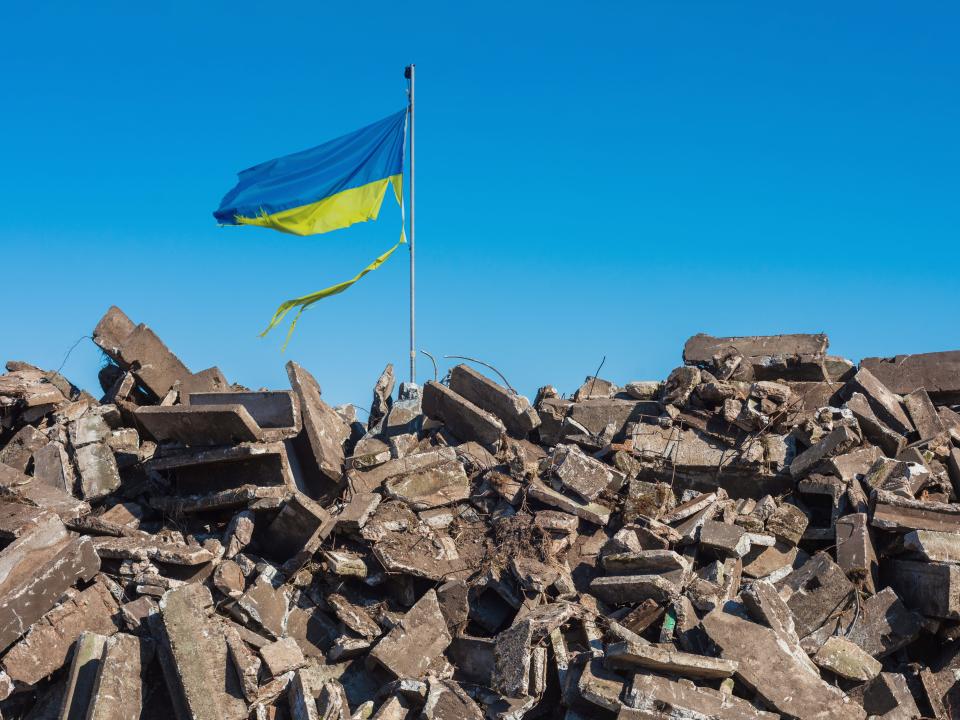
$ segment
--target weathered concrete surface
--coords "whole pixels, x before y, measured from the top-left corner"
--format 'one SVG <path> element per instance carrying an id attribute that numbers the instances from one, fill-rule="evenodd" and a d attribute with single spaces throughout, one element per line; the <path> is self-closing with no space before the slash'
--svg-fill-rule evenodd
<path id="1" fill-rule="evenodd" d="M 103 583 L 97 582 L 51 610 L 31 626 L 24 638 L 10 648 L 3 659 L 3 669 L 14 680 L 25 685 L 33 685 L 52 674 L 64 664 L 75 641 L 85 632 L 107 637 L 117 631 L 117 601 Z"/>
<path id="2" fill-rule="evenodd" d="M 293 391 L 269 391 L 192 392 L 182 402 L 189 406 L 230 405 L 237 404 L 243 406 L 260 430 L 266 440 L 275 440 L 295 437 L 302 429 L 302 422 L 299 404 Z"/>
<path id="3" fill-rule="evenodd" d="M 868 516 L 864 513 L 855 513 L 839 518 L 835 524 L 836 536 L 836 552 L 837 562 L 849 578 L 871 594 L 875 592 L 878 572 L 878 561 L 870 531 Z"/>
<path id="4" fill-rule="evenodd" d="M 134 415 L 139 423 L 157 442 L 178 442 L 188 446 L 214 446 L 259 441 L 264 438 L 259 426 L 247 410 L 241 404 L 222 404 L 218 405 L 185 405 L 168 407 L 150 406 L 139 408 Z"/>
<path id="5" fill-rule="evenodd" d="M 818 380 L 828 379 L 824 368 L 825 354 L 829 343 L 826 334 L 810 335 L 801 334 L 768 336 L 714 337 L 702 333 L 688 339 L 683 350 L 684 363 L 710 368 L 715 365 L 715 360 L 732 352 L 740 356 L 743 364 L 751 369 L 753 378 L 760 380 L 775 379 Z"/>
<path id="6" fill-rule="evenodd" d="M 187 585 L 164 594 L 160 601 L 160 622 L 158 626 L 158 650 L 168 689 L 179 720 L 239 720 L 246 716 L 246 707 L 236 674 L 230 666 L 226 641 L 221 631 L 207 616 L 213 602 L 209 590 L 199 585 Z"/>
<path id="7" fill-rule="evenodd" d="M 329 405 L 322 400 L 320 386 L 313 376 L 298 364 L 290 360 L 286 367 L 291 386 L 299 401 L 303 430 L 294 441 L 297 456 L 307 476 L 307 494 L 320 499 L 337 496 L 343 487 L 344 443 L 350 435 L 350 428 Z"/>
<path id="8" fill-rule="evenodd" d="M 874 357 L 862 359 L 860 365 L 872 373 L 893 392 L 904 395 L 923 387 L 933 400 L 941 404 L 960 403 L 960 350 L 897 356 L 884 358 Z"/>
<path id="9" fill-rule="evenodd" d="M 143 675 L 153 655 L 153 643 L 150 639 L 122 633 L 118 633 L 107 640 L 85 720 L 140 720 L 143 709 Z"/>
<path id="10" fill-rule="evenodd" d="M 832 614 L 846 606 L 853 596 L 854 587 L 843 571 L 830 557 L 827 553 L 819 552 L 798 569 L 776 584 L 778 591 L 785 601 L 793 614 L 798 635 L 802 638 L 820 627 Z"/>
<path id="11" fill-rule="evenodd" d="M 39 520 L 32 532 L 25 533 L 0 552 L 0 650 L 5 649 L 54 606 L 65 591 L 79 580 L 90 581 L 99 569 L 100 563 L 89 538 L 72 536 L 57 517 L 47 516 Z"/>
<path id="12" fill-rule="evenodd" d="M 420 678 L 436 663 L 442 660 L 442 654 L 452 640 L 438 603 L 435 591 L 429 589 L 399 621 L 396 626 L 370 651 L 370 658 L 397 678 Z"/>
<path id="13" fill-rule="evenodd" d="M 93 632 L 82 632 L 77 640 L 75 645 L 60 714 L 60 720 L 86 720 L 88 710 L 104 649 L 108 638 Z"/>
<path id="14" fill-rule="evenodd" d="M 540 425 L 540 418 L 526 397 L 511 392 L 463 363 L 454 367 L 450 372 L 450 389 L 475 405 L 500 419 L 508 433 L 517 437 L 525 437 Z"/>
<path id="15" fill-rule="evenodd" d="M 730 677 L 737 669 L 738 665 L 736 661 L 713 658 L 630 641 L 610 644 L 607 648 L 604 662 L 608 668 L 634 671 L 640 669 L 691 678 L 713 679 Z"/>
<path id="16" fill-rule="evenodd" d="M 423 510 L 450 505 L 468 499 L 470 494 L 469 480 L 462 464 L 457 459 L 421 471 L 388 479 L 384 484 L 384 491 L 387 496 L 406 502 L 413 510 Z"/>
<path id="17" fill-rule="evenodd" d="M 502 436 L 507 432 L 501 420 L 440 383 L 429 381 L 424 385 L 422 403 L 423 411 L 426 416 L 444 423 L 455 436 L 464 441 L 474 440 L 495 453 L 499 448 Z"/>
<path id="18" fill-rule="evenodd" d="M 555 448 L 551 461 L 551 468 L 564 487 L 576 493 L 587 502 L 593 501 L 605 490 L 609 487 L 614 480 L 614 471 L 607 465 L 593 458 L 586 455 L 575 445 L 561 445 Z"/>
<path id="19" fill-rule="evenodd" d="M 742 698 L 707 687 L 700 687 L 688 681 L 679 681 L 657 675 L 637 672 L 625 693 L 624 701 L 628 707 L 620 711 L 617 720 L 672 720 L 709 718 L 713 720 L 775 720 L 779 715 L 759 710 Z"/>
<path id="20" fill-rule="evenodd" d="M 718 646 L 722 657 L 738 662 L 736 677 L 778 712 L 795 718 L 850 719 L 862 720 L 867 715 L 861 708 L 847 699 L 843 692 L 809 673 L 793 654 L 787 652 L 774 631 L 718 609 L 704 616 L 702 626 L 709 639 Z"/>

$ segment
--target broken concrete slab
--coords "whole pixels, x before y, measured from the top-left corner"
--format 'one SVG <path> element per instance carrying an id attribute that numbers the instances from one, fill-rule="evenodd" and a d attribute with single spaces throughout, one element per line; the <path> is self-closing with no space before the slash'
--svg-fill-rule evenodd
<path id="1" fill-rule="evenodd" d="M 540 425 L 540 419 L 536 411 L 531 406 L 527 398 L 504 388 L 466 365 L 460 364 L 450 370 L 450 389 L 476 406 L 497 417 L 511 435 L 522 438 L 527 436 Z"/>
<path id="2" fill-rule="evenodd" d="M 901 497 L 885 490 L 875 490 L 874 495 L 874 509 L 871 521 L 872 526 L 888 531 L 907 532 L 914 530 L 926 530 L 951 533 L 960 532 L 960 504 L 953 504 L 934 502 L 923 502 Z"/>
<path id="3" fill-rule="evenodd" d="M 608 576 L 596 578 L 590 583 L 590 591 L 598 598 L 611 605 L 622 605 L 632 603 L 639 603 L 650 598 L 659 603 L 665 603 L 674 600 L 679 593 L 681 588 L 660 575 L 631 575 L 629 576 Z"/>
<path id="4" fill-rule="evenodd" d="M 730 677 L 739 667 L 735 661 L 706 657 L 647 644 L 626 641 L 611 644 L 606 649 L 604 664 L 611 669 L 621 669 L 633 671 L 640 669 L 691 678 L 713 679 Z"/>
<path id="5" fill-rule="evenodd" d="M 886 562 L 884 567 L 885 577 L 897 594 L 909 607 L 919 610 L 922 614 L 932 617 L 947 619 L 960 619 L 960 566 L 950 563 L 928 562 L 919 562 L 892 559 Z"/>
<path id="6" fill-rule="evenodd" d="M 86 716 L 86 720 L 140 720 L 143 709 L 143 676 L 153 655 L 153 640 L 119 632 L 107 639 Z"/>
<path id="7" fill-rule="evenodd" d="M 854 594 L 854 587 L 841 568 L 824 552 L 819 552 L 799 568 L 776 584 L 777 590 L 783 598 L 793 614 L 798 635 L 802 638 L 820 627 L 832 614 L 846 606 Z"/>
<path id="8" fill-rule="evenodd" d="M 469 479 L 466 474 L 463 465 L 457 460 L 453 460 L 425 470 L 388 479 L 384 484 L 384 491 L 387 496 L 406 502 L 413 510 L 425 510 L 449 505 L 466 500 L 470 495 Z"/>
<path id="9" fill-rule="evenodd" d="M 452 639 L 440 609 L 435 591 L 429 589 L 399 621 L 395 627 L 375 645 L 368 656 L 397 678 L 421 678 L 439 660 Z"/>
<path id="10" fill-rule="evenodd" d="M 72 645 L 84 633 L 92 633 L 107 637 L 117 631 L 117 601 L 103 583 L 96 582 L 91 586 L 50 610 L 39 620 L 31 625 L 24 638 L 11 647 L 3 658 L 3 667 L 7 674 L 17 682 L 27 686 L 34 685 L 53 673 L 65 663 Z"/>
<path id="11" fill-rule="evenodd" d="M 136 420 L 145 431 L 158 442 L 179 443 L 188 446 L 213 446 L 228 445 L 243 442 L 256 442 L 264 439 L 260 427 L 246 409 L 241 404 L 223 404 L 219 405 L 183 405 L 167 407 L 149 406 L 138 408 L 135 413 Z"/>
<path id="12" fill-rule="evenodd" d="M 293 443 L 300 463 L 308 477 L 308 494 L 319 499 L 336 497 L 343 487 L 344 444 L 350 435 L 350 428 L 329 405 L 322 400 L 320 386 L 312 375 L 295 362 L 289 361 L 286 367 L 291 386 L 298 399 L 302 420 L 303 430 Z"/>
<path id="13" fill-rule="evenodd" d="M 867 715 L 859 706 L 848 700 L 843 692 L 809 673 L 795 656 L 787 650 L 774 631 L 718 609 L 704 616 L 702 626 L 709 639 L 719 648 L 721 657 L 738 662 L 736 677 L 777 711 L 791 717 L 806 718 L 864 719 Z"/>
<path id="14" fill-rule="evenodd" d="M 729 693 L 695 685 L 689 681 L 671 679 L 652 674 L 636 673 L 624 696 L 625 706 L 618 715 L 618 720 L 641 720 L 677 718 L 696 718 L 707 717 L 718 720 L 772 720 L 779 715 L 759 710 L 747 701 Z"/>
<path id="15" fill-rule="evenodd" d="M 910 418 L 921 440 L 929 440 L 944 432 L 945 428 L 930 397 L 922 387 L 904 396 L 903 400 Z"/>
<path id="16" fill-rule="evenodd" d="M 157 624 L 158 653 L 169 693 L 179 720 L 240 720 L 246 716 L 246 708 L 238 678 L 229 664 L 227 644 L 224 635 L 208 617 L 208 612 L 214 603 L 208 589 L 197 583 L 167 591 L 160 600 L 160 620 Z"/>
<path id="17" fill-rule="evenodd" d="M 90 501 L 96 501 L 102 499 L 120 487 L 121 481 L 118 468 L 112 451 L 106 443 L 94 443 L 76 449 L 75 454 L 76 467 L 79 478 L 80 491 L 84 499 Z"/>
<path id="18" fill-rule="evenodd" d="M 192 392 L 185 396 L 184 404 L 191 406 L 205 406 L 240 405 L 244 407 L 262 434 L 264 440 L 271 441 L 293 438 L 301 432 L 302 426 L 299 404 L 292 390 L 268 391 Z"/>
<path id="19" fill-rule="evenodd" d="M 800 334 L 768 336 L 714 337 L 702 333 L 688 339 L 683 350 L 683 362 L 705 368 L 714 368 L 721 359 L 732 351 L 742 358 L 742 364 L 751 369 L 753 378 L 760 380 L 792 379 L 799 380 L 820 380 L 829 379 L 824 368 L 825 355 L 829 343 L 826 335 L 821 334 L 813 335 Z"/>
<path id="20" fill-rule="evenodd" d="M 593 458 L 586 455 L 575 445 L 559 445 L 555 449 L 551 459 L 551 469 L 564 487 L 576 493 L 587 502 L 593 501 L 614 482 L 614 471 L 607 465 Z"/>
<path id="21" fill-rule="evenodd" d="M 181 494 L 202 494 L 237 488 L 245 485 L 264 486 L 284 486 L 292 490 L 297 487 L 283 442 L 268 443 L 243 443 L 224 447 L 192 449 L 165 456 L 155 457 L 145 463 L 145 469 L 160 472 L 172 479 Z"/>
<path id="22" fill-rule="evenodd" d="M 815 663 L 822 668 L 826 669 L 843 678 L 863 682 L 877 677 L 883 665 L 854 643 L 847 639 L 839 636 L 831 636 L 820 648 L 813 657 Z"/>
<path id="23" fill-rule="evenodd" d="M 929 353 L 900 355 L 885 358 L 877 357 L 864 358 L 860 363 L 861 367 L 869 370 L 881 382 L 893 392 L 901 395 L 905 395 L 923 387 L 933 400 L 940 404 L 960 403 L 960 351 L 946 351 Z"/>
<path id="24" fill-rule="evenodd" d="M 94 632 L 83 632 L 76 640 L 60 716 L 61 720 L 86 720 L 88 710 L 107 638 Z"/>
<path id="25" fill-rule="evenodd" d="M 111 306 L 93 331 L 93 340 L 108 356 L 126 370 L 131 370 L 143 386 L 158 398 L 163 398 L 176 383 L 192 376 L 191 372 L 167 347 L 151 329 L 144 324 L 136 325 L 116 306 Z"/>
<path id="26" fill-rule="evenodd" d="M 7 443 L 0 450 L 0 462 L 21 472 L 26 473 L 32 462 L 36 453 L 43 449 L 49 442 L 46 436 L 31 425 L 25 425 L 11 437 Z"/>
<path id="27" fill-rule="evenodd" d="M 422 402 L 424 415 L 444 423 L 454 435 L 464 441 L 475 440 L 492 452 L 496 452 L 500 446 L 502 436 L 506 433 L 506 429 L 499 419 L 440 383 L 429 381 L 424 385 Z"/>
<path id="28" fill-rule="evenodd" d="M 565 495 L 550 488 L 538 480 L 534 480 L 528 487 L 528 493 L 529 497 L 549 506 L 574 515 L 597 525 L 604 526 L 610 521 L 610 509 L 598 503 L 587 502 Z"/>
<path id="29" fill-rule="evenodd" d="M 878 570 L 878 561 L 870 531 L 867 514 L 863 513 L 855 513 L 839 518 L 836 523 L 836 552 L 837 562 L 849 578 L 871 594 L 875 593 Z"/>
<path id="30" fill-rule="evenodd" d="M 79 580 L 90 581 L 99 569 L 100 563 L 89 538 L 72 536 L 57 517 L 47 516 L 38 521 L 33 531 L 23 534 L 0 552 L 0 650 L 6 649 L 35 622 L 54 606 L 65 591 Z"/>

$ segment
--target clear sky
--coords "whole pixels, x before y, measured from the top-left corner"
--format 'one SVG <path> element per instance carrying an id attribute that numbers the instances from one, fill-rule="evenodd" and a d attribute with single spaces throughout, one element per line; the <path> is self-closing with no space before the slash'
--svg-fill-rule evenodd
<path id="1" fill-rule="evenodd" d="M 0 355 L 54 368 L 112 303 L 153 328 L 193 371 L 219 364 L 230 380 L 252 387 L 287 387 L 283 364 L 293 358 L 315 373 L 329 401 L 369 405 L 371 386 L 387 361 L 406 374 L 408 256 L 400 253 L 354 288 L 307 311 L 285 355 L 281 335 L 257 338 L 279 302 L 349 277 L 396 241 L 400 220 L 395 203 L 386 199 L 380 221 L 305 239 L 257 228 L 217 228 L 211 214 L 242 168 L 325 141 L 399 110 L 405 103 L 403 65 L 417 62 L 417 229 L 419 346 L 436 355 L 471 355 L 493 363 L 527 395 L 548 382 L 569 393 L 607 356 L 602 375 L 618 382 L 662 377 L 681 361 L 682 343 L 692 333 L 827 332 L 833 352 L 851 357 L 960 348 L 960 5 L 954 2 L 771 3 L 767 2 L 254 3 L 222 2 L 114 3 L 14 3 L 4 9 L 0 114 L 0 283 L 3 315 Z M 67 360 L 63 374 L 95 391 L 99 352 L 85 340 Z M 420 382 L 433 376 L 429 361 L 420 356 Z"/>

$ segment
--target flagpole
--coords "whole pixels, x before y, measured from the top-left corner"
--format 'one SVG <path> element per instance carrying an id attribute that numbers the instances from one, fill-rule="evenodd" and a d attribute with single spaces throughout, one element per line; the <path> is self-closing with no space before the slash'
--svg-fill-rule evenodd
<path id="1" fill-rule="evenodd" d="M 409 81 L 408 95 L 409 101 L 410 141 L 410 222 L 409 245 L 410 273 L 410 383 L 416 383 L 415 309 L 415 174 L 414 170 L 415 154 L 414 144 L 415 132 L 414 98 L 415 84 L 415 65 L 411 64 L 405 68 L 405 76 Z"/>

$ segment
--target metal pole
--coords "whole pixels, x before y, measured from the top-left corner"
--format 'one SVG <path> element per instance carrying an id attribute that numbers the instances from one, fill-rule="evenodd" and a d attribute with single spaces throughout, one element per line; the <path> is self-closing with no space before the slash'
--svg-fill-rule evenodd
<path id="1" fill-rule="evenodd" d="M 405 68 L 405 76 L 409 81 L 408 95 L 409 99 L 410 143 L 410 222 L 409 245 L 410 271 L 410 383 L 416 383 L 416 355 L 415 332 L 415 174 L 414 170 L 415 156 L 414 140 L 415 136 L 414 94 L 415 90 L 415 65 L 411 64 Z"/>

